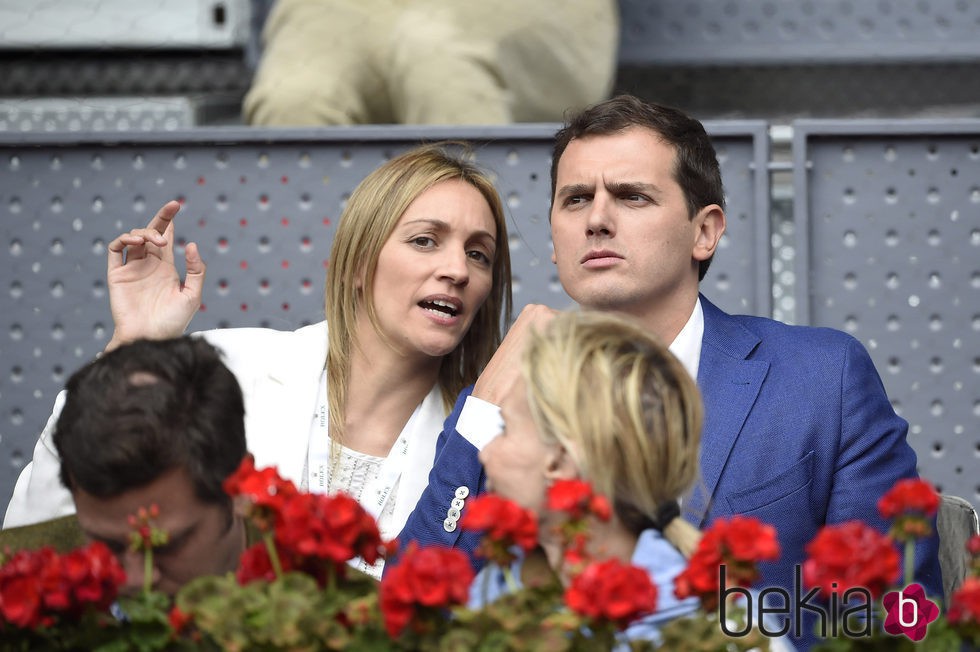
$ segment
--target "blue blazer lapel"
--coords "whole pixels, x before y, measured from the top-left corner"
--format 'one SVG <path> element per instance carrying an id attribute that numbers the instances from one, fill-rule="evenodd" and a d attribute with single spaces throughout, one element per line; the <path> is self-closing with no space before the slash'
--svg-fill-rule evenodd
<path id="1" fill-rule="evenodd" d="M 705 415 L 701 444 L 701 482 L 692 495 L 685 510 L 688 519 L 699 526 L 703 525 L 709 513 L 710 504 L 734 444 L 758 395 L 769 368 L 769 361 L 748 359 L 762 340 L 738 320 L 723 312 L 701 296 L 701 301 L 704 314 L 704 331 L 698 373 L 698 384 L 702 393 Z"/>

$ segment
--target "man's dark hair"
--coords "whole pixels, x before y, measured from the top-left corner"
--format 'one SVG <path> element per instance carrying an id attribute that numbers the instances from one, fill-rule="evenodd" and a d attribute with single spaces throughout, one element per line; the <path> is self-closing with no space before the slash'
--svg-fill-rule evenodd
<path id="1" fill-rule="evenodd" d="M 231 504 L 222 487 L 223 480 L 236 470 L 246 453 L 243 397 L 236 379 L 222 361 L 214 347 L 201 338 L 186 336 L 175 339 L 153 341 L 141 340 L 113 350 L 74 373 L 67 382 L 67 398 L 52 436 L 61 462 L 61 482 L 71 490 L 80 489 L 99 498 L 109 498 L 146 485 L 172 469 L 183 468 L 192 480 L 197 497 L 206 503 Z"/>
<path id="2" fill-rule="evenodd" d="M 551 197 L 553 205 L 556 189 L 558 164 L 563 153 L 573 139 L 616 134 L 632 127 L 645 128 L 657 134 L 663 141 L 676 149 L 676 158 L 674 175 L 684 194 L 691 220 L 701 208 L 713 204 L 725 207 L 723 186 L 716 152 L 702 124 L 697 120 L 674 108 L 647 102 L 630 95 L 620 95 L 611 99 L 594 105 L 573 116 L 556 134 L 551 165 Z M 704 278 L 711 260 L 700 261 L 699 280 Z"/>

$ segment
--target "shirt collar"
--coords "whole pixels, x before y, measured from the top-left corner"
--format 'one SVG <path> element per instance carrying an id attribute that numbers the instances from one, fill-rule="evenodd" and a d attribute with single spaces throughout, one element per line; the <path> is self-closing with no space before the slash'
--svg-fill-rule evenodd
<path id="1" fill-rule="evenodd" d="M 687 322 L 669 346 L 669 350 L 681 362 L 692 378 L 697 379 L 701 349 L 704 332 L 704 321 L 702 305 L 698 297 L 691 315 Z"/>

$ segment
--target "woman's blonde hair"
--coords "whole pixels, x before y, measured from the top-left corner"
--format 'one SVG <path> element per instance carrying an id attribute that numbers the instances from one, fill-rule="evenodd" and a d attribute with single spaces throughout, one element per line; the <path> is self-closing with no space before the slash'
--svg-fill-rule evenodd
<path id="1" fill-rule="evenodd" d="M 380 253 L 402 215 L 411 203 L 428 189 L 443 181 L 460 180 L 472 185 L 487 201 L 495 223 L 496 250 L 492 265 L 492 289 L 459 345 L 443 359 L 438 376 L 447 413 L 460 390 L 474 381 L 500 343 L 501 314 L 510 322 L 512 307 L 510 260 L 505 216 L 499 196 L 489 175 L 465 158 L 470 152 L 464 143 L 444 142 L 417 147 L 386 162 L 367 176 L 352 193 L 341 216 L 333 242 L 326 282 L 325 309 L 329 335 L 326 367 L 328 378 L 329 430 L 332 441 L 341 442 L 344 437 L 344 418 L 351 356 L 360 299 L 372 326 L 384 337 L 378 320 L 373 291 L 375 273 Z"/>
<path id="2" fill-rule="evenodd" d="M 657 523 L 663 508 L 689 491 L 699 476 L 699 446 L 703 411 L 697 386 L 678 360 L 649 332 L 624 317 L 595 312 L 574 312 L 558 315 L 545 329 L 532 337 L 521 363 L 531 412 L 543 441 L 559 443 L 574 460 L 584 479 L 590 481 L 596 491 L 610 498 L 619 521 L 635 535 L 650 527 L 660 527 L 667 539 L 687 557 L 692 553 L 700 536 L 698 531 L 680 517 L 674 517 L 667 523 Z"/>

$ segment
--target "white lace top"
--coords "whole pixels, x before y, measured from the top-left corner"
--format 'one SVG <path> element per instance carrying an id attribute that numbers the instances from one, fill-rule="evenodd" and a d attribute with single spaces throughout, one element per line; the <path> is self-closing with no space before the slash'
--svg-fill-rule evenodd
<path id="1" fill-rule="evenodd" d="M 368 497 L 363 495 L 366 487 L 377 480 L 380 474 L 382 464 L 386 458 L 365 454 L 341 445 L 338 462 L 326 480 L 326 487 L 310 486 L 310 479 L 317 476 L 309 472 L 309 464 L 307 460 L 301 490 L 330 494 L 343 492 L 353 497 L 360 503 L 367 503 Z M 394 530 L 392 520 L 397 493 L 398 483 L 397 480 L 377 522 L 383 539 L 396 537 L 400 530 Z"/>
<path id="2" fill-rule="evenodd" d="M 300 485 L 301 490 L 317 493 L 333 494 L 342 491 L 353 497 L 369 512 L 375 515 L 382 539 L 386 541 L 396 537 L 404 525 L 405 518 L 395 519 L 395 509 L 402 470 L 407 462 L 408 439 L 414 431 L 421 412 L 421 406 L 417 408 L 406 424 L 387 457 L 377 457 L 353 450 L 343 445 L 339 446 L 339 455 L 333 456 L 329 437 L 326 398 L 327 379 L 325 370 L 320 378 L 320 405 L 311 418 L 309 449 Z M 358 557 L 350 562 L 352 566 L 379 579 L 383 569 L 383 559 L 370 566 Z"/>

